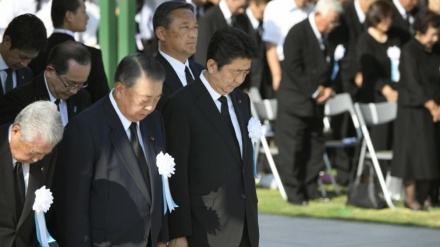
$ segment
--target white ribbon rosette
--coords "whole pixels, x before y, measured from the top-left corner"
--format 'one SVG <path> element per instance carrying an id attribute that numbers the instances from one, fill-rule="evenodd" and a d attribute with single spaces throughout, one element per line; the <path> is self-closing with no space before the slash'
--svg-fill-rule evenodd
<path id="1" fill-rule="evenodd" d="M 170 191 L 168 178 L 170 178 L 172 174 L 174 174 L 175 169 L 175 165 L 174 158 L 168 154 L 166 153 L 161 152 L 157 155 L 156 160 L 156 162 L 158 169 L 160 176 L 161 174 L 162 180 L 163 190 L 164 210 L 164 214 L 166 214 L 167 210 L 167 206 L 168 208 L 170 213 L 177 207 L 178 207 L 173 200 Z"/>
<path id="2" fill-rule="evenodd" d="M 41 187 L 41 188 L 35 191 L 35 195 L 36 195 L 34 203 L 32 208 L 35 212 L 35 220 L 36 226 L 37 238 L 39 242 L 42 247 L 48 247 L 50 242 L 56 242 L 51 236 L 48 231 L 46 225 L 44 213 L 48 211 L 50 207 L 53 202 L 53 197 L 51 191 L 44 186 Z"/>
<path id="3" fill-rule="evenodd" d="M 252 117 L 251 117 L 248 123 L 248 128 L 249 136 L 253 145 L 253 156 L 254 166 L 253 168 L 254 176 L 257 177 L 256 165 L 255 150 L 255 146 L 256 144 L 260 139 L 263 133 L 262 126 L 260 121 Z"/>
<path id="4" fill-rule="evenodd" d="M 344 57 L 345 53 L 345 47 L 341 44 L 339 44 L 336 48 L 334 54 L 334 63 L 332 72 L 331 77 L 332 82 L 334 80 L 335 80 L 337 75 L 339 71 L 339 61 Z"/>
<path id="5" fill-rule="evenodd" d="M 392 81 L 397 82 L 399 81 L 400 77 L 400 73 L 398 67 L 399 67 L 401 51 L 399 47 L 395 46 L 394 46 L 387 48 L 387 55 L 391 61 L 391 77 Z"/>

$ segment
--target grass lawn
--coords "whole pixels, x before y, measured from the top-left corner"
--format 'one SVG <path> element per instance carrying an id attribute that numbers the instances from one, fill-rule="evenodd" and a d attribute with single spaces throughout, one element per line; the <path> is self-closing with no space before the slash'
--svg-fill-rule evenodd
<path id="1" fill-rule="evenodd" d="M 378 210 L 364 209 L 345 205 L 347 199 L 346 195 L 340 196 L 333 196 L 329 193 L 331 198 L 329 202 L 314 201 L 310 202 L 308 206 L 297 206 L 289 203 L 283 200 L 278 190 L 274 190 L 258 188 L 257 191 L 259 201 L 258 205 L 260 213 L 269 214 L 276 214 L 281 215 L 320 218 L 325 218 L 360 221 L 404 225 L 427 227 L 440 229 L 440 208 L 435 208 L 430 211 L 412 211 L 403 207 L 403 203 L 396 203 L 396 209 L 384 209 Z"/>

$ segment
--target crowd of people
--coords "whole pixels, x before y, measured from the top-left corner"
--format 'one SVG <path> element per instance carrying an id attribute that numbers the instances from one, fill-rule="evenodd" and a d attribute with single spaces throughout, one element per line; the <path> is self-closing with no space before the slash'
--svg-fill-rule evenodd
<path id="1" fill-rule="evenodd" d="M 404 206 L 414 210 L 430 209 L 439 199 L 440 155 L 440 49 L 438 42 L 440 27 L 440 8 L 435 0 L 420 4 L 415 0 L 213 0 L 178 0 L 138 1 L 138 17 L 139 35 L 131 40 L 138 43 L 139 53 L 129 54 L 120 61 L 110 85 L 104 70 L 101 51 L 76 35 L 86 31 L 91 17 L 89 5 L 99 6 L 99 1 L 71 0 L 28 1 L 26 8 L 17 8 L 16 1 L 0 0 L 0 5 L 17 9 L 17 16 L 1 15 L 0 72 L 0 244 L 9 247 L 37 246 L 41 244 L 32 210 L 36 190 L 45 185 L 53 192 L 54 202 L 46 214 L 47 228 L 60 246 L 259 246 L 259 238 L 254 149 L 249 133 L 252 100 L 246 92 L 255 87 L 263 98 L 276 99 L 278 103 L 274 140 L 279 152 L 276 162 L 289 203 L 307 206 L 309 201 L 322 199 L 317 184 L 325 150 L 323 129 L 324 105 L 335 93 L 348 92 L 354 101 L 363 103 L 398 102 L 397 118 L 394 122 L 370 128 L 374 148 L 394 150 L 393 161 L 381 163 L 382 170 L 402 179 L 405 190 Z M 350 185 L 357 153 L 352 150 L 338 150 L 334 155 L 337 181 L 342 185 Z M 335 131 L 340 138 L 350 136 L 353 131 L 347 116 L 341 116 Z M 164 174 L 161 152 L 173 156 L 174 168 Z"/>

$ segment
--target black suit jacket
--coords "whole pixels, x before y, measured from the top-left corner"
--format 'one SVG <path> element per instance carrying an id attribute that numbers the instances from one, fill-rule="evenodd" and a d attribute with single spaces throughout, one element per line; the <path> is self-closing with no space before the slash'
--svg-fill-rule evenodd
<path id="1" fill-rule="evenodd" d="M 313 31 L 308 19 L 305 20 L 292 27 L 285 39 L 284 48 L 285 58 L 282 64 L 282 78 L 280 87 L 277 93 L 277 98 L 280 106 L 286 109 L 291 113 L 303 117 L 314 117 L 323 107 L 316 104 L 312 96 L 321 84 L 327 87 L 331 86 L 330 74 L 333 66 L 333 56 L 334 52 L 331 46 L 328 47 L 329 51 L 327 53 L 330 58 L 328 63 Z"/>
<path id="2" fill-rule="evenodd" d="M 335 46 L 339 44 L 343 44 L 346 50 L 343 58 L 340 62 L 340 69 L 341 77 L 343 85 L 343 90 L 349 93 L 353 96 L 357 93 L 358 87 L 354 83 L 354 78 L 356 74 L 360 69 L 357 59 L 356 52 L 357 40 L 360 35 L 367 30 L 366 24 L 360 22 L 360 21 L 355 8 L 354 2 L 349 2 L 343 6 L 344 11 L 340 18 L 340 25 L 333 31 L 329 35 L 329 41 Z"/>
<path id="3" fill-rule="evenodd" d="M 35 191 L 45 185 L 48 189 L 51 185 L 55 164 L 55 160 L 56 154 L 53 152 L 47 155 L 41 160 L 30 165 L 28 186 L 23 210 L 20 217 L 16 219 L 16 210 L 14 178 L 11 149 L 10 151 L 8 136 L 9 125 L 4 125 L 0 127 L 0 227 L 0 240 L 1 246 L 8 247 L 35 247 L 39 246 L 37 241 L 36 234 L 34 215 L 32 208 L 35 198 Z M 15 240 L 15 246 L 13 244 Z"/>
<path id="4" fill-rule="evenodd" d="M 100 50 L 92 47 L 87 46 L 89 52 L 91 56 L 91 70 L 87 80 L 88 84 L 86 89 L 90 94 L 92 99 L 92 103 L 96 102 L 101 98 L 107 95 L 109 91 L 108 81 L 106 76 L 102 59 L 102 54 Z M 72 36 L 62 33 L 53 33 L 48 39 L 48 44 L 47 48 L 45 52 L 40 52 L 37 58 L 33 59 L 29 65 L 35 75 L 37 75 L 44 71 L 46 67 L 49 54 L 52 48 L 58 44 L 65 42 L 69 40 L 75 40 Z"/>
<path id="5" fill-rule="evenodd" d="M 414 30 L 412 26 L 405 20 L 396 7 L 393 2 L 393 19 L 392 24 L 388 32 L 397 37 L 399 37 L 400 41 L 402 45 L 409 41 L 412 38 Z M 418 10 L 418 8 L 414 8 L 412 12 L 411 10 L 411 15 L 415 16 Z"/>
<path id="6" fill-rule="evenodd" d="M 13 89 L 0 99 L 0 124 L 12 123 L 19 112 L 28 105 L 38 100 L 50 100 L 49 94 L 45 83 L 43 73 L 42 73 L 32 81 Z M 73 95 L 66 100 L 68 115 L 68 119 L 70 120 L 80 112 L 90 105 L 91 101 L 89 93 L 81 88 L 75 95 Z"/>
<path id="7" fill-rule="evenodd" d="M 28 82 L 33 80 L 34 76 L 31 69 L 27 67 L 26 67 L 16 70 L 15 69 L 16 75 L 17 87 Z M 4 95 L 4 90 L 2 84 L 0 84 L 0 97 L 1 99 Z"/>
<path id="8" fill-rule="evenodd" d="M 169 96 L 183 87 L 183 85 L 178 76 L 176 72 L 169 62 L 158 52 L 155 58 L 162 64 L 165 69 L 166 73 L 166 78 L 163 84 L 162 96 L 158 104 L 157 109 L 162 109 L 164 103 Z M 190 68 L 195 78 L 195 79 L 199 77 L 201 72 L 205 69 L 203 66 L 191 60 L 188 60 Z"/>
<path id="9" fill-rule="evenodd" d="M 155 111 L 139 122 L 150 176 L 151 185 L 147 185 L 141 173 L 135 153 L 119 118 L 111 103 L 109 95 L 84 111 L 67 124 L 64 135 L 59 147 L 60 154 L 58 160 L 59 167 L 56 171 L 56 188 L 54 197 L 58 199 L 56 208 L 60 237 L 58 241 L 61 246 L 147 246 L 148 237 L 151 232 L 152 246 L 156 246 L 158 239 L 167 241 L 167 222 L 164 214 L 162 190 L 162 181 L 156 163 L 156 157 L 158 153 L 165 150 L 165 137 L 162 118 L 159 112 Z"/>
<path id="10" fill-rule="evenodd" d="M 164 109 L 164 113 L 167 135 L 167 151 L 175 158 L 176 166 L 175 174 L 170 178 L 170 188 L 176 203 L 179 207 L 169 215 L 170 238 L 188 236 L 189 246 L 239 246 L 243 233 L 243 228 L 246 221 L 251 246 L 258 246 L 259 237 L 258 224 L 257 199 L 253 174 L 252 144 L 248 135 L 247 125 L 250 118 L 250 101 L 248 95 L 236 89 L 230 94 L 232 99 L 242 135 L 243 147 L 243 154 L 242 158 L 232 135 L 224 121 L 212 98 L 199 77 L 195 82 L 185 87 L 171 96 Z"/>

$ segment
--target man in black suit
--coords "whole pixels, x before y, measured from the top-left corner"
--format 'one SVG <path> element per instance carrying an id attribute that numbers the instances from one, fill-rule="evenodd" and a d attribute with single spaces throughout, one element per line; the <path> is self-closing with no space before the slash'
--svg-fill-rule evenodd
<path id="1" fill-rule="evenodd" d="M 0 127 L 0 242 L 2 247 L 35 247 L 40 246 L 37 240 L 37 235 L 35 227 L 34 213 L 32 209 L 35 198 L 35 191 L 43 186 L 50 187 L 51 185 L 55 163 L 55 154 L 50 152 L 61 139 L 63 134 L 63 127 L 61 123 L 61 119 L 55 105 L 47 101 L 39 101 L 31 104 L 20 112 L 12 125 L 4 125 Z"/>
<path id="2" fill-rule="evenodd" d="M 163 65 L 166 71 L 166 78 L 164 82 L 162 96 L 158 108 L 161 109 L 164 101 L 168 96 L 192 82 L 194 78 L 198 78 L 204 67 L 188 58 L 196 52 L 196 48 L 198 31 L 198 24 L 194 14 L 192 5 L 187 3 L 176 1 L 167 1 L 158 6 L 153 17 L 153 25 L 157 39 L 159 40 L 159 50 L 155 58 Z"/>
<path id="3" fill-rule="evenodd" d="M 48 40 L 48 46 L 45 52 L 40 53 L 37 58 L 32 61 L 29 65 L 35 75 L 39 74 L 45 70 L 48 56 L 51 49 L 56 45 L 69 40 L 74 40 L 74 32 L 83 32 L 86 28 L 88 17 L 85 8 L 84 0 L 52 0 L 51 15 L 54 28 L 54 31 Z M 91 54 L 91 71 L 87 79 L 88 85 L 86 89 L 90 94 L 93 103 L 97 101 L 108 94 L 109 90 L 108 81 L 104 69 L 101 51 L 98 49 L 86 46 Z"/>
<path id="4" fill-rule="evenodd" d="M 34 15 L 29 14 L 26 14 L 15 17 L 9 24 L 3 36 L 3 40 L 0 44 L 0 99 L 5 94 L 17 86 L 32 80 L 33 76 L 32 71 L 27 66 L 31 60 L 35 58 L 42 51 L 46 48 L 47 42 L 47 37 L 46 30 L 42 21 Z"/>
<path id="5" fill-rule="evenodd" d="M 395 32 L 400 38 L 401 46 L 411 39 L 415 34 L 413 26 L 415 14 L 417 13 L 418 9 L 417 4 L 418 6 L 418 0 L 392 0 L 394 8 L 393 9 L 393 20 L 389 32 Z"/>
<path id="6" fill-rule="evenodd" d="M 323 168 L 324 141 L 322 132 L 323 128 L 323 105 L 332 94 L 330 75 L 333 64 L 333 52 L 326 39 L 329 32 L 337 25 L 342 8 L 337 0 L 319 0 L 314 11 L 308 18 L 294 26 L 289 32 L 284 43 L 285 58 L 282 65 L 283 69 L 282 80 L 277 94 L 278 106 L 275 141 L 279 149 L 279 162 L 277 163 L 282 181 L 288 197 L 288 201 L 295 204 L 306 205 L 308 200 L 316 199 L 320 196 L 317 190 L 317 180 L 319 171 Z"/>
<path id="7" fill-rule="evenodd" d="M 214 34 L 208 47 L 206 69 L 194 82 L 175 93 L 168 100 L 163 111 L 167 136 L 167 150 L 176 160 L 176 172 L 170 179 L 170 188 L 178 208 L 169 215 L 170 246 L 258 246 L 259 237 L 257 203 L 255 184 L 253 173 L 253 149 L 247 128 L 251 116 L 249 96 L 236 88 L 243 82 L 251 67 L 251 60 L 259 55 L 255 42 L 241 30 L 230 28 L 226 28 Z"/>
<path id="8" fill-rule="evenodd" d="M 168 241 L 167 219 L 164 213 L 162 180 L 157 168 L 156 157 L 158 153 L 165 151 L 165 137 L 162 116 L 155 108 L 162 92 L 162 85 L 165 78 L 165 71 L 158 61 L 143 54 L 136 54 L 125 57 L 118 66 L 115 75 L 115 86 L 109 95 L 94 104 L 70 121 L 66 127 L 63 139 L 59 146 L 54 195 L 58 201 L 55 205 L 58 222 L 59 237 L 58 242 L 63 246 L 158 246 L 158 241 Z"/>
<path id="9" fill-rule="evenodd" d="M 202 65 L 206 64 L 206 54 L 210 40 L 214 33 L 219 30 L 223 29 L 229 26 L 238 28 L 242 30 L 245 30 L 246 23 L 241 23 L 236 20 L 236 15 L 243 14 L 247 6 L 249 0 L 220 0 L 219 4 L 215 6 L 210 8 L 199 20 L 199 35 L 197 45 L 197 51 L 194 55 L 194 60 Z"/>
<path id="10" fill-rule="evenodd" d="M 61 114 L 63 125 L 65 126 L 69 120 L 91 104 L 90 96 L 88 92 L 83 89 L 86 85 L 85 83 L 90 72 L 91 64 L 91 60 L 90 55 L 86 47 L 80 43 L 73 41 L 67 41 L 54 47 L 49 55 L 48 63 L 44 72 L 39 75 L 32 81 L 18 87 L 7 93 L 0 101 L 0 124 L 10 123 L 22 108 L 37 100 L 46 100 L 56 103 Z"/>

